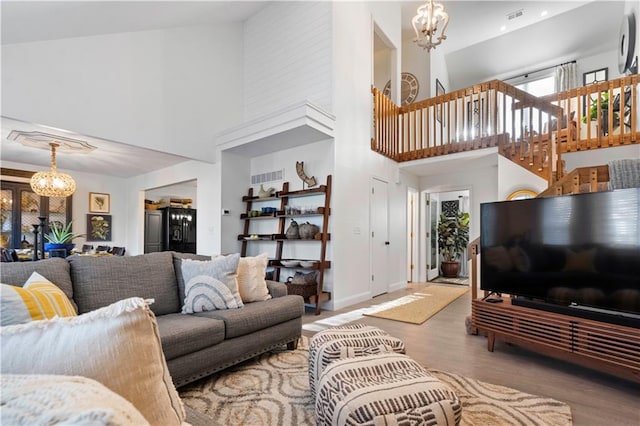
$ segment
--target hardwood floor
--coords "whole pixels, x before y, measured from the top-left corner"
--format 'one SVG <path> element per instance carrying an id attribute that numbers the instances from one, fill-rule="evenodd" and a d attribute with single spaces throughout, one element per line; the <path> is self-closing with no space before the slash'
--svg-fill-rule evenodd
<path id="1" fill-rule="evenodd" d="M 403 340 L 409 356 L 428 368 L 443 370 L 491 383 L 510 387 L 533 394 L 557 399 L 570 405 L 575 426 L 590 425 L 640 426 L 640 384 L 629 381 L 535 353 L 497 340 L 493 354 L 488 351 L 486 337 L 467 335 L 465 327 L 465 319 L 471 312 L 470 292 L 458 299 L 421 325 L 415 325 L 372 317 L 363 317 L 357 321 L 378 327 Z M 409 283 L 406 289 L 379 296 L 369 302 L 355 305 L 336 311 L 325 311 L 316 316 L 313 309 L 307 308 L 303 323 L 311 323 L 317 320 L 407 295 L 424 288 L 425 284 Z M 312 336 L 313 332 L 303 330 L 304 336 Z"/>

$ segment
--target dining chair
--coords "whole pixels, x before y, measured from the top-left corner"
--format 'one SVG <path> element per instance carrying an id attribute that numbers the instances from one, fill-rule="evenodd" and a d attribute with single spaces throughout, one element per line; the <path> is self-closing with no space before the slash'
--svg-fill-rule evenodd
<path id="1" fill-rule="evenodd" d="M 126 250 L 125 247 L 116 247 L 114 246 L 111 250 L 111 254 L 113 254 L 115 256 L 124 256 Z"/>

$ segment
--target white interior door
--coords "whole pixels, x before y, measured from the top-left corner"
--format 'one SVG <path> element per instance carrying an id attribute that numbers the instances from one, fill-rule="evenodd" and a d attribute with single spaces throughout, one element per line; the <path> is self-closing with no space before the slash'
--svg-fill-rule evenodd
<path id="1" fill-rule="evenodd" d="M 426 247 L 427 281 L 430 281 L 438 277 L 439 273 L 439 260 L 437 236 L 437 224 L 441 209 L 439 198 L 439 194 L 436 193 L 426 194 L 425 210 L 426 214 Z"/>
<path id="2" fill-rule="evenodd" d="M 388 276 L 387 271 L 389 243 L 388 232 L 388 192 L 387 183 L 373 177 L 372 181 L 370 197 L 370 222 L 371 254 L 371 283 L 370 285 L 372 297 L 388 292 Z"/>
<path id="3" fill-rule="evenodd" d="M 418 282 L 418 212 L 419 202 L 418 191 L 413 188 L 408 188 L 407 197 L 407 282 Z"/>

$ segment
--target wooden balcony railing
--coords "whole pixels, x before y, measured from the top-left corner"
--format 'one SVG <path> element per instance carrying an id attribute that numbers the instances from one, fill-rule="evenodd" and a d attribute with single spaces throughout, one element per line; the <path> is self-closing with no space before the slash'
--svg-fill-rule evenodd
<path id="1" fill-rule="evenodd" d="M 496 146 L 502 154 L 552 183 L 564 175 L 562 153 L 630 144 L 640 143 L 639 94 L 640 75 L 634 75 L 583 87 L 541 98 L 536 97 L 498 80 L 491 81 L 400 107 L 373 86 L 373 136 L 371 140 L 372 150 L 400 162 Z"/>

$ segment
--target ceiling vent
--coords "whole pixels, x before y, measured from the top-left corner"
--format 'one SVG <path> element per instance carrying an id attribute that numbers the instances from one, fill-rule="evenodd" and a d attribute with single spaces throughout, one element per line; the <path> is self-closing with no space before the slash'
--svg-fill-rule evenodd
<path id="1" fill-rule="evenodd" d="M 256 185 L 269 182 L 280 181 L 284 179 L 284 169 L 279 170 L 258 174 L 251 176 L 251 185 Z"/>
<path id="2" fill-rule="evenodd" d="M 524 12 L 524 9 L 520 9 L 518 10 L 507 14 L 507 18 L 508 20 L 512 20 L 520 17 L 523 16 Z"/>

